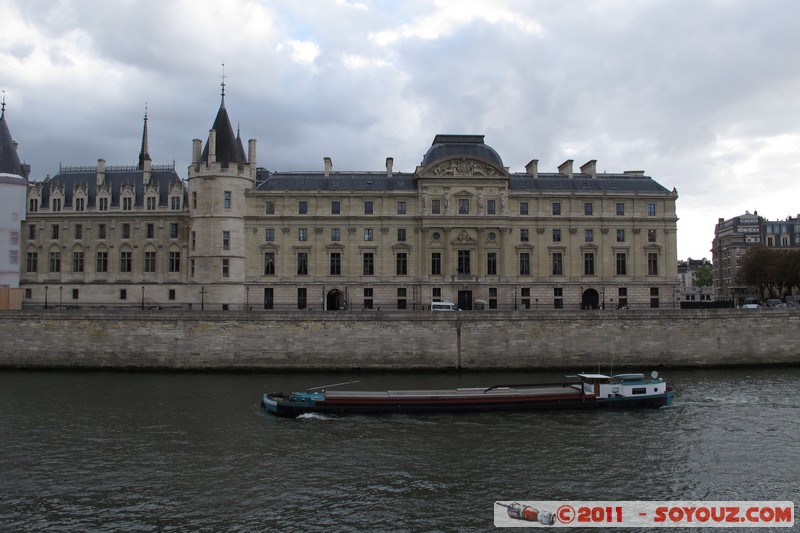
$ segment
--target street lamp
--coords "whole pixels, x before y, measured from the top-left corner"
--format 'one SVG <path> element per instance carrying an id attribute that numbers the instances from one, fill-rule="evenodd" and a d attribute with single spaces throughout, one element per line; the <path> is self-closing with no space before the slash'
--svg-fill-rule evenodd
<path id="1" fill-rule="evenodd" d="M 45 289 L 45 299 L 44 308 L 47 309 L 48 307 L 48 287 L 46 284 Z"/>
<path id="2" fill-rule="evenodd" d="M 141 309 L 144 310 L 145 292 L 145 286 L 142 286 L 141 289 L 142 296 L 141 297 Z"/>
<path id="3" fill-rule="evenodd" d="M 250 311 L 249 310 L 249 291 L 250 287 L 248 286 L 247 285 L 245 289 L 246 291 L 246 310 Z"/>
<path id="4" fill-rule="evenodd" d="M 59 309 L 63 308 L 62 307 L 63 298 L 63 286 L 60 286 L 59 289 Z"/>
<path id="5" fill-rule="evenodd" d="M 203 287 L 201 287 L 201 292 L 200 290 L 201 296 L 201 311 L 204 310 L 204 300 L 205 288 Z"/>

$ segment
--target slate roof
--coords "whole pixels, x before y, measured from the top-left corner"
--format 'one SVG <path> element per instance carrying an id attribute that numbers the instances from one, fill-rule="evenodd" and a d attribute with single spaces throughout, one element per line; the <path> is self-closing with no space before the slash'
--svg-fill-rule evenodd
<path id="1" fill-rule="evenodd" d="M 454 135 L 438 134 L 435 137 L 431 146 L 423 157 L 421 164 L 422 167 L 426 167 L 435 162 L 457 156 L 482 159 L 494 165 L 499 169 L 503 169 L 503 164 L 502 160 L 495 150 L 484 143 L 484 135 Z"/>
<path id="2" fill-rule="evenodd" d="M 16 148 L 5 118 L 5 103 L 3 102 L 2 112 L 0 112 L 0 174 L 6 174 L 20 176 L 27 179 L 30 169 L 28 165 L 23 165 L 18 156 Z"/>
<path id="3" fill-rule="evenodd" d="M 98 190 L 96 175 L 96 167 L 62 167 L 59 172 L 53 178 L 41 182 L 41 207 L 50 208 L 51 186 L 63 187 L 64 195 L 64 207 L 69 208 L 73 206 L 73 198 L 76 187 L 85 186 L 88 192 L 87 209 L 96 207 Z M 110 208 L 116 208 L 120 207 L 121 192 L 126 185 L 132 185 L 135 192 L 134 207 L 140 208 L 144 206 L 144 190 L 143 171 L 136 166 L 128 167 L 107 167 L 105 174 L 105 183 L 109 185 L 111 194 Z M 169 207 L 169 193 L 174 183 L 180 183 L 183 188 L 184 206 L 188 197 L 188 193 L 182 181 L 176 172 L 173 165 L 154 165 L 151 174 L 151 184 L 158 185 L 159 196 L 158 201 L 158 207 Z"/>
<path id="4" fill-rule="evenodd" d="M 216 147 L 215 151 L 216 161 L 224 167 L 234 164 L 240 167 L 246 162 L 244 151 L 240 138 L 234 134 L 232 127 L 225 105 L 224 96 L 223 92 L 220 106 L 214 122 L 212 128 L 216 133 Z M 209 153 L 209 143 L 207 140 L 201 157 L 201 161 L 207 161 Z"/>
<path id="5" fill-rule="evenodd" d="M 574 174 L 572 178 L 562 174 L 544 174 L 540 173 L 534 178 L 530 173 L 517 173 L 510 176 L 509 190 L 519 192 L 546 192 L 550 193 L 562 191 L 566 194 L 577 193 L 601 192 L 620 193 L 649 193 L 660 194 L 669 193 L 667 189 L 648 176 L 623 174 L 597 174 L 596 179 L 587 174 Z"/>

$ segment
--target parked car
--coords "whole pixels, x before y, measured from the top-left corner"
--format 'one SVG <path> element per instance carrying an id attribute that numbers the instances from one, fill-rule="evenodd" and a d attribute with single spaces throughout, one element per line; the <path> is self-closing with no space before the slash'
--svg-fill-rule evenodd
<path id="1" fill-rule="evenodd" d="M 761 307 L 761 305 L 757 303 L 746 303 L 741 306 L 742 309 L 756 309 Z"/>

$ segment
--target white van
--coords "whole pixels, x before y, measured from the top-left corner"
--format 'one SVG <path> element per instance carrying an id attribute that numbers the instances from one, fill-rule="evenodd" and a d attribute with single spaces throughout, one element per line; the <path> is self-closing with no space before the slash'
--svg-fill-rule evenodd
<path id="1" fill-rule="evenodd" d="M 431 312 L 442 311 L 460 311 L 457 305 L 451 302 L 443 301 L 437 302 L 432 302 L 431 307 Z"/>

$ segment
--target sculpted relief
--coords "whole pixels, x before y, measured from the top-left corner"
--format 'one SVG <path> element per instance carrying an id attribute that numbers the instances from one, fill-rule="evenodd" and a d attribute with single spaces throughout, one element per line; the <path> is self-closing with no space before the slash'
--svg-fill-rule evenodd
<path id="1" fill-rule="evenodd" d="M 462 158 L 459 160 L 451 160 L 443 162 L 435 166 L 431 171 L 432 175 L 439 176 L 449 175 L 458 176 L 495 176 L 499 175 L 498 169 L 491 165 L 478 161 Z"/>

